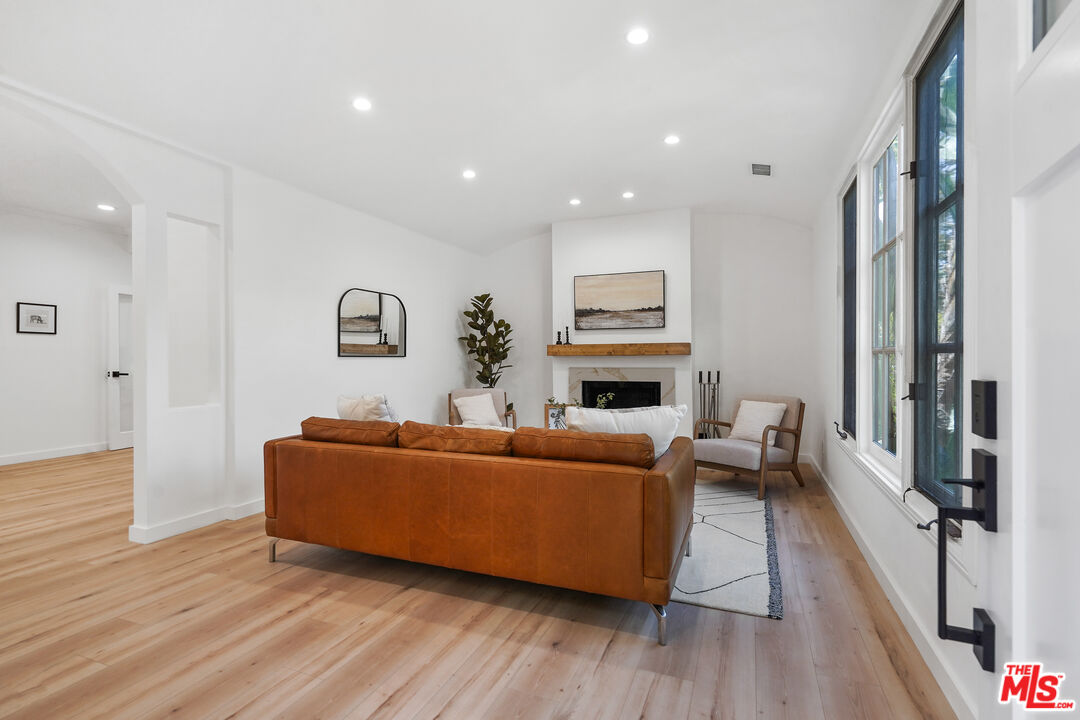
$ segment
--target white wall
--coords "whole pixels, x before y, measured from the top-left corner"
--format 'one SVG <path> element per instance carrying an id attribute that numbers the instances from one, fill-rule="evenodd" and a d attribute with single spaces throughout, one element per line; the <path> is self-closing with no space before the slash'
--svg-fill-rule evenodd
<path id="1" fill-rule="evenodd" d="M 822 465 L 833 496 L 917 645 L 960 717 L 1018 717 L 1021 711 L 997 702 L 1001 666 L 1007 661 L 1038 660 L 1074 679 L 1080 672 L 1075 626 L 1068 618 L 1080 588 L 1080 569 L 1061 554 L 1079 542 L 1069 511 L 1079 500 L 1071 474 L 1071 421 L 1077 401 L 1071 358 L 1080 350 L 1080 335 L 1072 319 L 1075 294 L 1075 205 L 1079 190 L 1080 107 L 1070 71 L 1080 50 L 1080 6 L 1074 5 L 1032 59 L 1029 29 L 1012 3 L 966 3 L 965 24 L 965 379 L 998 380 L 998 439 L 990 440 L 965 433 L 965 456 L 974 448 L 985 448 L 999 457 L 998 533 L 987 533 L 967 522 L 957 563 L 950 563 L 949 590 L 950 623 L 970 627 L 972 606 L 985 607 L 997 625 L 997 673 L 982 672 L 967 645 L 936 638 L 936 548 L 932 537 L 911 527 L 927 516 L 880 487 L 829 433 L 825 442 Z M 834 192 L 823 204 L 814 230 L 816 304 L 822 321 L 820 353 L 826 402 L 823 425 L 839 417 L 838 244 L 837 200 L 846 170 L 832 179 Z M 900 69 L 882 84 L 899 82 Z M 1074 684 L 1063 696 L 1076 698 Z M 964 426 L 971 427 L 969 402 Z"/>
<path id="2" fill-rule="evenodd" d="M 731 418 L 735 398 L 749 392 L 800 396 L 807 405 L 801 454 L 818 457 L 821 443 L 821 372 L 814 349 L 818 343 L 819 322 L 814 310 L 813 237 L 810 229 L 780 219 L 751 215 L 695 213 L 693 217 L 692 273 L 693 291 L 694 382 L 699 371 L 721 371 L 721 418 Z"/>
<path id="3" fill-rule="evenodd" d="M 510 322 L 513 328 L 513 347 L 509 361 L 514 367 L 506 371 L 497 387 L 505 388 L 517 412 L 519 426 L 544 427 L 543 405 L 551 394 L 552 361 L 546 354 L 546 345 L 555 341 L 551 316 L 551 234 L 544 234 L 520 241 L 480 258 L 465 293 L 469 297 L 486 292 L 493 293 L 496 315 Z M 474 377 L 476 364 L 469 361 L 467 374 L 469 387 L 478 384 Z M 461 304 L 464 311 L 466 300 L 463 296 Z"/>
<path id="4" fill-rule="evenodd" d="M 552 332 L 569 324 L 573 343 L 692 342 L 693 334 L 691 306 L 692 298 L 691 249 L 692 232 L 691 213 L 687 208 L 667 211 L 557 223 L 552 228 L 551 274 Z M 665 327 L 653 329 L 574 331 L 574 276 L 581 275 L 656 270 L 665 270 Z M 691 378 L 691 358 L 682 356 L 659 356 L 655 357 L 579 358 L 552 358 L 552 392 L 560 401 L 565 401 L 569 380 L 568 367 L 610 366 L 627 367 L 673 367 L 676 372 L 676 403 L 692 406 L 694 388 Z M 693 414 L 688 412 L 680 426 L 680 435 L 692 435 Z"/>
<path id="5" fill-rule="evenodd" d="M 268 439 L 298 433 L 300 420 L 312 415 L 336 417 L 336 399 L 340 394 L 386 393 L 401 419 L 446 423 L 446 393 L 464 385 L 466 374 L 458 317 L 474 287 L 479 260 L 470 253 L 252 173 L 238 170 L 234 175 L 231 338 L 234 406 L 230 427 L 235 453 L 230 505 L 240 506 L 263 498 L 262 444 Z M 341 293 L 354 286 L 399 295 L 407 313 L 407 357 L 336 357 L 337 307 Z"/>
<path id="6" fill-rule="evenodd" d="M 106 449 L 106 365 L 107 291 L 110 285 L 126 286 L 131 284 L 132 260 L 128 239 L 111 230 L 42 214 L 28 215 L 0 209 L 0 396 L 3 410 L 0 414 L 0 465 Z M 17 302 L 57 304 L 57 335 L 16 334 L 15 307 Z"/>

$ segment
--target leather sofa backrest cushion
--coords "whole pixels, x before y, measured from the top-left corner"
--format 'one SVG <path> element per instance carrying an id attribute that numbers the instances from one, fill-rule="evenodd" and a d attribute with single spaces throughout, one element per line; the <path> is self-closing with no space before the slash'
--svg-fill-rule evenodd
<path id="1" fill-rule="evenodd" d="M 518 457 L 539 458 L 616 464 L 647 468 L 652 467 L 655 461 L 653 443 L 649 435 L 644 433 L 605 433 L 533 428 L 520 428 L 513 434 L 513 454 Z"/>
<path id="2" fill-rule="evenodd" d="M 363 445 L 397 447 L 400 425 L 396 422 L 376 421 L 359 421 L 329 418 L 311 417 L 301 423 L 303 440 L 357 444 Z"/>
<path id="3" fill-rule="evenodd" d="M 424 424 L 408 420 L 402 425 L 398 436 L 399 446 L 403 448 L 462 453 L 510 456 L 511 452 L 511 442 L 514 433 L 488 429 Z"/>

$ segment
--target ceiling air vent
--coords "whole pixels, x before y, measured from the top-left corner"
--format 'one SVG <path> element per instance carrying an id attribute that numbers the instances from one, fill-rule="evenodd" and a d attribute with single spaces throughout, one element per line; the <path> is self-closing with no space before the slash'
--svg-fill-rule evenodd
<path id="1" fill-rule="evenodd" d="M 771 165 L 767 164 L 752 163 L 751 170 L 753 175 L 766 176 L 771 176 L 772 168 L 771 170 Z"/>

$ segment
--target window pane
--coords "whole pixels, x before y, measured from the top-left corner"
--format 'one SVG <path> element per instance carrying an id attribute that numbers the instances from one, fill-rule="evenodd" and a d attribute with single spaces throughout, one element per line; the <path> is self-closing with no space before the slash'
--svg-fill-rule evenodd
<path id="1" fill-rule="evenodd" d="M 872 332 L 871 336 L 872 348 L 879 348 L 883 346 L 884 336 L 884 304 L 884 282 L 885 260 L 883 255 L 872 263 L 872 291 L 873 299 Z"/>
<path id="2" fill-rule="evenodd" d="M 884 215 L 885 211 L 884 202 L 884 168 L 882 160 L 875 165 L 873 173 L 873 205 L 872 250 L 875 254 L 884 244 Z"/>
<path id="3" fill-rule="evenodd" d="M 872 438 L 877 445 L 883 445 L 884 428 L 882 407 L 883 403 L 883 391 L 886 381 L 885 363 L 887 359 L 885 353 L 873 354 L 873 390 L 872 394 L 873 402 L 872 415 L 873 421 Z"/>
<path id="4" fill-rule="evenodd" d="M 885 278 L 884 287 L 885 302 L 884 313 L 884 346 L 895 347 L 896 343 L 896 261 L 897 249 L 894 244 L 883 257 Z"/>
<path id="5" fill-rule="evenodd" d="M 895 455 L 897 448 L 896 430 L 897 426 L 897 397 L 896 356 L 895 351 L 887 354 L 888 364 L 888 369 L 886 391 L 886 408 L 885 449 Z"/>
<path id="6" fill-rule="evenodd" d="M 886 190 L 885 195 L 886 202 L 885 219 L 885 244 L 897 236 L 897 225 L 898 205 L 897 201 L 898 167 L 898 159 L 897 155 L 899 147 L 898 137 L 893 139 L 884 157 Z"/>
<path id="7" fill-rule="evenodd" d="M 961 477 L 960 456 L 960 402 L 961 372 L 958 353 L 944 353 L 937 355 L 935 393 L 935 410 L 937 419 L 934 430 L 934 437 L 936 479 L 955 479 Z"/>
<path id="8" fill-rule="evenodd" d="M 943 200 L 955 191 L 957 183 L 957 131 L 958 71 L 959 63 L 957 54 L 953 56 L 938 81 L 939 107 L 938 142 L 938 201 Z"/>
<path id="9" fill-rule="evenodd" d="M 873 368 L 873 441 L 879 446 L 892 454 L 896 454 L 896 368 L 894 352 L 874 353 Z"/>
<path id="10" fill-rule="evenodd" d="M 952 204 L 938 216 L 937 225 L 936 305 L 937 313 L 937 338 L 940 343 L 954 342 L 957 338 L 956 326 L 957 294 L 957 280 L 956 205 Z"/>
<path id="11" fill-rule="evenodd" d="M 856 303 L 857 257 L 856 232 L 857 210 L 856 183 L 853 182 L 842 198 L 843 218 L 843 263 L 844 285 L 843 330 L 843 429 L 854 438 L 856 421 Z"/>

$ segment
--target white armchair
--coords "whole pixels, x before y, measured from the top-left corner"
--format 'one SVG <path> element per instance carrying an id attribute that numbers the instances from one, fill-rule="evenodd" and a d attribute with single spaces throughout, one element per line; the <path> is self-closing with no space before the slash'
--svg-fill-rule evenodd
<path id="1" fill-rule="evenodd" d="M 786 396 L 761 396 L 740 397 L 735 404 L 735 416 L 731 422 L 701 418 L 697 422 L 695 428 L 694 451 L 696 466 L 738 473 L 753 472 L 759 476 L 759 500 L 764 498 L 766 475 L 771 471 L 786 471 L 791 473 L 800 487 L 805 485 L 798 466 L 798 456 L 805 405 L 799 398 Z M 761 438 L 758 442 L 727 437 L 717 438 L 701 438 L 704 426 L 710 424 L 732 429 L 743 400 L 786 404 L 787 406 L 779 425 L 770 425 L 763 428 Z M 775 433 L 775 439 L 770 444 L 769 439 L 770 433 Z"/>
<path id="2" fill-rule="evenodd" d="M 512 409 L 507 410 L 508 398 L 505 390 L 493 388 L 459 388 L 448 393 L 448 425 L 462 425 L 462 420 L 454 403 L 455 399 L 485 394 L 491 395 L 497 416 L 502 420 L 502 424 L 508 427 L 516 429 L 516 411 Z"/>

